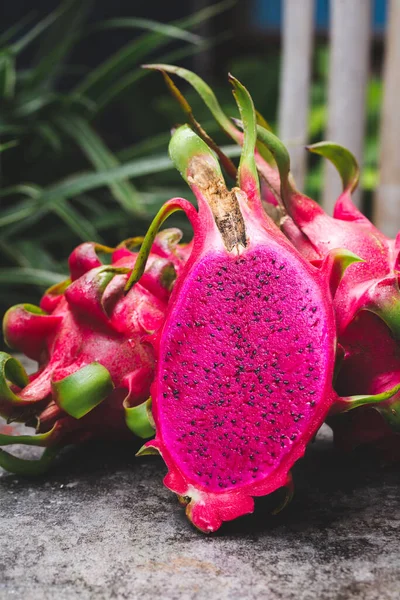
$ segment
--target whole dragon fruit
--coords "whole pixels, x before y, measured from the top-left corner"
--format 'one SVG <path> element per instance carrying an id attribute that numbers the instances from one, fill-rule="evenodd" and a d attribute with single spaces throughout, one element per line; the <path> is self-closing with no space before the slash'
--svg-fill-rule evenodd
<path id="1" fill-rule="evenodd" d="M 264 206 L 296 248 L 315 265 L 319 265 L 332 249 L 345 248 L 364 259 L 345 274 L 334 298 L 340 346 L 344 349 L 336 384 L 337 391 L 342 395 L 362 394 L 364 397 L 359 406 L 356 401 L 336 404 L 335 411 L 345 410 L 347 414 L 333 417 L 329 422 L 334 429 L 336 442 L 343 447 L 350 447 L 371 441 L 385 449 L 389 457 L 400 456 L 400 391 L 400 369 L 398 345 L 400 334 L 400 302 L 399 285 L 400 263 L 400 233 L 396 240 L 387 239 L 352 203 L 351 194 L 359 182 L 359 168 L 350 151 L 330 142 L 323 142 L 309 147 L 310 151 L 320 154 L 330 159 L 339 171 L 345 188 L 336 203 L 333 217 L 328 216 L 318 204 L 297 191 L 290 176 L 290 161 L 288 152 L 280 140 L 267 130 L 265 122 L 257 113 L 257 126 L 258 140 L 255 160 L 262 183 Z M 162 71 L 170 89 L 172 85 L 165 73 L 172 73 L 184 79 L 197 91 L 225 133 L 239 144 L 244 144 L 239 121 L 229 119 L 222 110 L 211 88 L 196 74 L 177 66 L 157 64 L 146 67 Z M 185 110 L 183 100 L 175 92 L 175 96 Z"/>
<path id="2" fill-rule="evenodd" d="M 158 234 L 145 272 L 140 283 L 125 295 L 124 286 L 139 255 L 128 248 L 140 243 L 140 239 L 129 240 L 114 249 L 86 242 L 74 250 L 69 259 L 70 279 L 50 289 L 41 300 L 40 307 L 24 304 L 9 309 L 4 318 L 4 336 L 9 346 L 39 363 L 39 370 L 29 377 L 17 360 L 4 352 L 0 353 L 0 414 L 10 421 L 18 421 L 36 427 L 37 435 L 21 436 L 0 434 L 0 445 L 23 444 L 44 446 L 46 450 L 39 461 L 26 461 L 0 450 L 0 466 L 18 473 L 39 473 L 47 468 L 61 447 L 94 438 L 124 439 L 132 435 L 127 425 L 144 437 L 149 437 L 154 431 L 148 427 L 146 403 L 154 373 L 153 349 L 145 338 L 160 327 L 163 322 L 172 285 L 191 248 L 178 245 L 181 235 L 180 230 L 170 229 Z M 111 265 L 103 265 L 99 253 L 111 254 Z"/>
<path id="3" fill-rule="evenodd" d="M 198 199 L 199 213 L 184 199 L 172 199 L 162 208 L 142 246 L 148 249 L 157 226 L 172 212 L 184 209 L 194 228 L 193 251 L 175 285 L 164 324 L 153 341 L 157 358 L 157 371 L 151 394 L 156 437 L 144 446 L 143 453 L 160 452 L 169 471 L 164 482 L 187 505 L 186 513 L 195 526 L 206 532 L 216 531 L 223 522 L 253 511 L 253 496 L 266 495 L 283 486 L 291 487 L 290 468 L 302 455 L 337 398 L 332 386 L 336 346 L 336 328 L 331 296 L 345 266 L 358 259 L 350 253 L 338 251 L 329 254 L 319 269 L 301 256 L 262 209 L 254 157 L 256 130 L 254 108 L 248 92 L 236 79 L 231 79 L 245 126 L 243 149 L 238 174 L 239 188 L 227 189 L 215 156 L 204 142 L 186 125 L 176 130 L 170 144 L 170 156 Z M 140 266 L 138 262 L 126 289 L 140 279 Z"/>

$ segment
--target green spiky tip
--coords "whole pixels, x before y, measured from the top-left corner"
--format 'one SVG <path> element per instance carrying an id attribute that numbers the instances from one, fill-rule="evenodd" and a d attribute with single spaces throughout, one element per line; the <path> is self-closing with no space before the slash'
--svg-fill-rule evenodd
<path id="1" fill-rule="evenodd" d="M 352 252 L 344 248 L 339 248 L 331 251 L 328 256 L 332 256 L 332 261 L 333 263 L 332 268 L 333 274 L 337 279 L 338 285 L 348 267 L 354 263 L 365 262 L 365 260 L 360 257 Z"/>
<path id="2" fill-rule="evenodd" d="M 150 398 L 138 406 L 130 407 L 124 405 L 126 423 L 128 427 L 135 435 L 144 439 L 152 437 L 155 432 L 155 427 L 151 412 L 151 398 Z"/>
<path id="3" fill-rule="evenodd" d="M 67 279 L 55 284 L 50 287 L 45 291 L 44 295 L 55 295 L 53 296 L 64 294 L 64 293 L 71 283 L 71 279 Z"/>
<path id="4" fill-rule="evenodd" d="M 321 155 L 331 161 L 332 163 L 338 171 L 342 181 L 344 190 L 354 191 L 358 185 L 360 174 L 359 166 L 355 157 L 349 150 L 333 142 L 327 141 L 323 141 L 306 147 L 310 152 Z"/>
<path id="5" fill-rule="evenodd" d="M 87 414 L 97 406 L 110 394 L 114 387 L 109 371 L 99 363 L 93 362 L 61 380 L 52 383 L 54 393 L 56 402 L 66 413 L 78 420 Z"/>
<path id="6" fill-rule="evenodd" d="M 54 447 L 46 449 L 39 460 L 27 460 L 12 455 L 5 451 L 0 449 L 0 467 L 14 474 L 25 476 L 37 476 L 42 474 L 47 471 L 55 459 L 59 451 L 58 447 Z"/>
<path id="7" fill-rule="evenodd" d="M 158 448 L 152 446 L 151 443 L 147 442 L 140 448 L 136 454 L 136 457 L 159 455 L 160 453 Z"/>
<path id="8" fill-rule="evenodd" d="M 50 431 L 42 434 L 30 435 L 12 435 L 0 434 L 0 446 L 4 446 L 18 444 L 32 446 L 46 446 L 50 443 L 53 436 L 55 432 L 55 425 Z"/>
<path id="9" fill-rule="evenodd" d="M 233 92 L 240 112 L 243 125 L 244 138 L 238 173 L 238 181 L 239 187 L 245 191 L 252 190 L 259 194 L 259 182 L 255 159 L 255 148 L 257 140 L 256 117 L 254 105 L 251 97 L 247 89 L 233 76 L 229 74 L 229 79 L 233 87 Z"/>
<path id="10" fill-rule="evenodd" d="M 9 382 L 21 388 L 25 387 L 29 382 L 29 378 L 25 370 L 20 362 L 7 353 L 3 352 L 0 352 L 0 401 L 6 402 L 12 404 L 20 404 L 22 401 L 17 394 L 16 394 L 10 389 Z"/>
<path id="11" fill-rule="evenodd" d="M 375 395 L 357 395 L 341 398 L 339 400 L 337 406 L 333 408 L 333 413 L 343 412 L 347 412 L 361 406 L 371 405 L 379 410 L 383 412 L 390 411 L 390 407 L 383 406 L 383 404 L 397 394 L 400 390 L 400 384 L 398 384 L 386 391 Z"/>
<path id="12" fill-rule="evenodd" d="M 289 193 L 289 181 L 288 181 L 290 170 L 290 156 L 288 150 L 280 139 L 269 129 L 257 122 L 256 132 L 257 130 L 257 138 L 268 150 L 271 154 L 278 168 L 281 184 L 281 189 L 282 197 L 285 198 L 285 194 Z M 233 119 L 237 126 L 243 129 L 243 124 L 241 120 Z"/>
<path id="13" fill-rule="evenodd" d="M 202 99 L 211 113 L 222 129 L 236 141 L 239 141 L 238 136 L 238 132 L 230 120 L 223 111 L 213 91 L 207 83 L 196 74 L 186 69 L 177 66 L 159 63 L 161 64 L 150 64 L 142 65 L 144 68 L 149 69 L 157 70 L 173 74 L 183 79 L 192 86 Z"/>
<path id="14" fill-rule="evenodd" d="M 213 151 L 207 145 L 197 134 L 195 134 L 189 126 L 183 125 L 175 131 L 170 141 L 169 148 L 169 153 L 172 161 L 187 183 L 188 181 L 188 172 L 191 162 L 195 156 L 199 156 L 204 157 L 217 173 L 219 177 L 222 177 L 221 169 Z"/>
<path id="15" fill-rule="evenodd" d="M 354 263 L 365 262 L 364 260 L 355 254 L 348 250 L 343 248 L 338 248 L 330 251 L 323 260 L 312 261 L 312 264 L 321 269 L 321 273 L 326 277 L 329 283 L 329 287 L 332 298 L 333 298 L 346 270 Z"/>

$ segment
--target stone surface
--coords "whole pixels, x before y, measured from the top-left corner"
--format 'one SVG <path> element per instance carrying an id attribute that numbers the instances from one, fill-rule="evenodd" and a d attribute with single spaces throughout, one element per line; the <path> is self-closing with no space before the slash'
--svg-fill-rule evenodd
<path id="1" fill-rule="evenodd" d="M 321 600 L 397 600 L 400 596 L 400 470 L 395 467 L 383 467 L 374 458 L 354 453 L 347 457 L 335 453 L 325 431 L 294 470 L 296 493 L 291 505 L 277 516 L 270 514 L 280 495 L 258 500 L 255 514 L 225 525 L 218 534 L 207 537 L 192 528 L 173 494 L 162 486 L 164 468 L 159 458 L 134 459 L 134 447 L 93 444 L 66 452 L 48 475 L 36 480 L 28 480 L 2 473 L 0 480 L 0 599 L 54 600 L 145 599 L 150 598 L 210 600 L 216 599 Z"/>

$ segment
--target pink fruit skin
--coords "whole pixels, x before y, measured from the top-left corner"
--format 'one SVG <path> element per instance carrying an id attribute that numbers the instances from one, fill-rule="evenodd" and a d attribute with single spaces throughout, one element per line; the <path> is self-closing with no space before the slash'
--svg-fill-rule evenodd
<path id="1" fill-rule="evenodd" d="M 75 249 L 70 258 L 71 277 L 74 281 L 60 294 L 57 289 L 45 294 L 41 302 L 42 314 L 35 314 L 18 305 L 7 312 L 4 321 L 4 332 L 10 346 L 39 362 L 39 371 L 30 377 L 30 383 L 22 389 L 13 388 L 20 398 L 20 404 L 16 407 L 0 401 L 0 413 L 12 419 L 18 414 L 18 420 L 37 420 L 40 434 L 49 431 L 56 426 L 51 442 L 60 445 L 75 443 L 91 438 L 129 439 L 132 435 L 125 422 L 123 402 L 133 407 L 148 398 L 154 373 L 154 353 L 147 339 L 163 322 L 171 287 L 169 279 L 163 286 L 163 272 L 174 267 L 176 274 L 181 270 L 187 250 L 182 247 L 167 248 L 166 233 L 176 234 L 176 230 L 166 230 L 157 238 L 143 280 L 125 295 L 123 290 L 129 274 L 115 274 L 104 280 L 104 267 L 97 256 L 95 244 L 85 243 Z M 79 420 L 69 416 L 55 402 L 52 395 L 52 384 L 96 361 L 108 369 L 115 388 L 101 404 Z M 133 268 L 137 255 L 122 246 L 112 254 L 111 268 Z"/>
<path id="2" fill-rule="evenodd" d="M 159 451 L 169 468 L 164 483 L 187 504 L 186 513 L 195 526 L 205 532 L 216 531 L 223 522 L 254 511 L 253 497 L 267 494 L 288 484 L 290 467 L 304 454 L 306 445 L 316 433 L 336 399 L 332 384 L 335 353 L 336 327 L 326 271 L 314 267 L 304 260 L 262 210 L 254 179 L 242 173 L 241 188 L 234 191 L 246 228 L 246 234 L 230 250 L 216 223 L 207 189 L 216 189 L 224 196 L 219 178 L 213 181 L 216 168 L 209 156 L 194 156 L 188 165 L 187 176 L 199 203 L 199 214 L 184 200 L 176 199 L 169 202 L 170 207 L 181 206 L 188 214 L 194 229 L 193 251 L 176 283 L 168 308 L 166 319 L 154 342 L 157 359 L 157 374 L 151 390 L 157 437 L 146 444 L 146 449 Z"/>

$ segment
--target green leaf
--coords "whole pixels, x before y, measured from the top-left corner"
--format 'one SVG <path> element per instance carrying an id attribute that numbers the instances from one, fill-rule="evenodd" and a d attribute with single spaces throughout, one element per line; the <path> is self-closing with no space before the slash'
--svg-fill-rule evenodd
<path id="1" fill-rule="evenodd" d="M 60 217 L 68 226 L 71 231 L 72 231 L 83 241 L 91 240 L 92 241 L 101 242 L 102 240 L 93 224 L 74 208 L 71 203 L 64 201 L 58 201 L 53 207 L 52 211 Z"/>
<path id="2" fill-rule="evenodd" d="M 149 19 L 124 17 L 105 20 L 95 25 L 90 29 L 89 33 L 101 30 L 116 29 L 124 29 L 129 28 L 147 30 L 161 34 L 172 39 L 179 39 L 194 44 L 199 44 L 202 40 L 201 36 L 189 32 L 173 24 L 165 24 Z"/>
<path id="3" fill-rule="evenodd" d="M 11 238 L 27 228 L 32 226 L 48 212 L 53 209 L 53 203 L 58 203 L 81 194 L 130 177 L 140 177 L 174 169 L 174 165 L 168 156 L 158 154 L 158 156 L 139 159 L 99 173 L 87 173 L 71 176 L 45 189 L 37 196 L 36 203 L 20 205 L 17 211 L 13 211 L 4 217 L 4 223 L 0 217 L 0 226 L 11 225 L 4 234 L 7 238 Z M 241 149 L 234 145 L 220 147 L 222 151 L 229 157 L 240 157 Z M 127 217 L 123 217 L 125 222 Z"/>
<path id="4" fill-rule="evenodd" d="M 3 32 L 0 36 L 0 47 L 8 43 L 11 39 L 19 34 L 24 29 L 27 24 L 33 20 L 34 14 L 32 11 L 24 16 L 21 20 L 16 23 Z"/>
<path id="5" fill-rule="evenodd" d="M 88 95 L 97 100 L 101 94 L 109 88 L 111 84 L 125 72 L 126 73 L 139 64 L 145 57 L 156 49 L 166 44 L 170 41 L 170 37 L 157 32 L 153 32 L 142 36 L 142 37 L 126 45 L 96 68 L 74 89 L 73 96 L 78 97 L 82 95 Z M 235 4 L 235 0 L 225 0 L 212 6 L 207 7 L 188 17 L 172 23 L 171 25 L 183 29 L 187 29 L 192 28 L 230 8 Z"/>
<path id="6" fill-rule="evenodd" d="M 63 3 L 64 9 L 51 27 L 47 30 L 47 35 L 41 42 L 39 50 L 33 61 L 35 66 L 31 69 L 29 77 L 29 84 L 32 88 L 38 85 L 44 85 L 49 86 L 76 42 L 80 36 L 83 23 L 92 5 L 90 0 L 83 2 L 80 0 L 68 0 Z"/>
<path id="7" fill-rule="evenodd" d="M 97 406 L 110 394 L 114 387 L 110 374 L 106 368 L 99 363 L 95 362 L 80 369 L 74 373 L 52 384 L 56 402 L 66 413 L 77 419 L 81 418 L 87 414 Z"/>
<path id="8" fill-rule="evenodd" d="M 0 153 L 16 146 L 20 143 L 19 142 L 18 140 L 11 140 L 8 142 L 6 142 L 2 144 L 0 144 Z"/>
<path id="9" fill-rule="evenodd" d="M 13 243 L 11 251 L 14 256 L 17 254 L 17 264 L 24 267 L 40 269 L 40 270 L 57 271 L 58 266 L 52 255 L 43 248 L 39 240 L 35 239 L 26 239 L 20 238 Z"/>
<path id="10" fill-rule="evenodd" d="M 50 148 L 56 152 L 61 152 L 63 143 L 60 136 L 56 130 L 50 123 L 46 122 L 40 122 L 36 124 L 36 129 L 39 135 Z"/>
<path id="11" fill-rule="evenodd" d="M 16 76 L 15 59 L 11 52 L 6 51 L 0 52 L 0 97 L 7 99 L 10 99 L 14 94 L 15 87 L 16 81 Z"/>
<path id="12" fill-rule="evenodd" d="M 65 133 L 73 138 L 98 171 L 101 171 L 119 166 L 119 162 L 113 153 L 109 150 L 101 139 L 92 128 L 87 121 L 79 117 L 71 115 L 67 117 L 58 117 L 57 122 Z M 111 191 L 115 198 L 127 212 L 134 213 L 138 213 L 141 209 L 141 205 L 138 192 L 132 184 L 128 181 L 116 181 L 109 186 Z"/>
<path id="13" fill-rule="evenodd" d="M 49 271 L 29 268 L 0 268 L 0 283 L 7 284 L 34 285 L 43 286 L 47 287 L 65 280 L 65 274 L 55 273 Z"/>
<path id="14" fill-rule="evenodd" d="M 44 18 L 40 21 L 33 27 L 23 36 L 16 42 L 10 46 L 10 50 L 16 55 L 23 51 L 24 49 L 38 37 L 53 23 L 58 19 L 67 8 L 70 3 L 70 0 L 66 1 L 68 2 L 63 2 L 58 8 L 49 14 Z"/>

